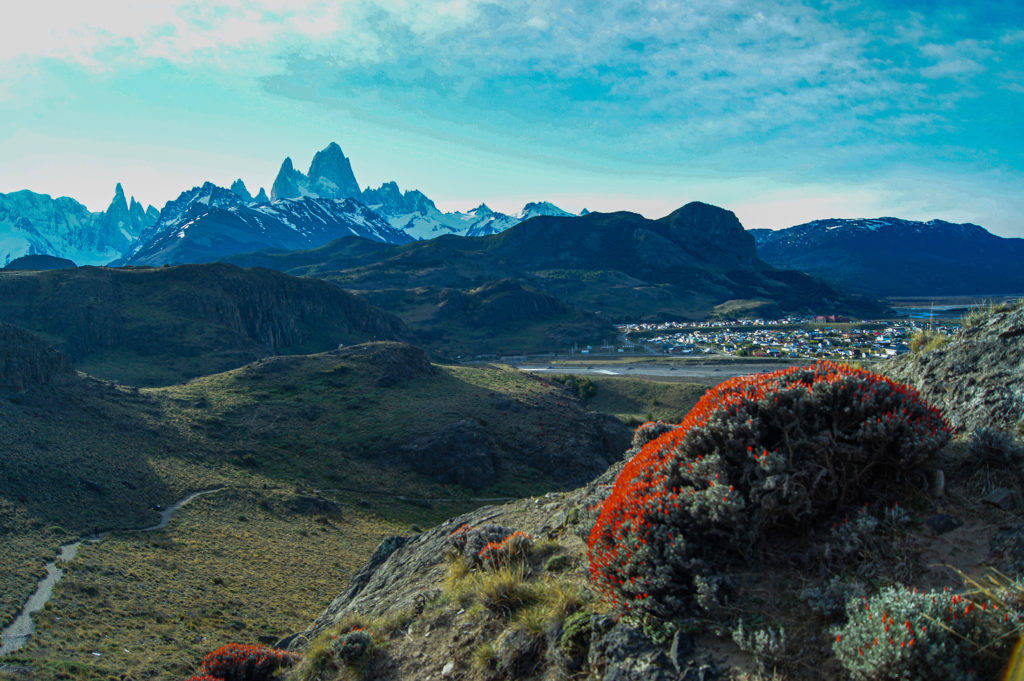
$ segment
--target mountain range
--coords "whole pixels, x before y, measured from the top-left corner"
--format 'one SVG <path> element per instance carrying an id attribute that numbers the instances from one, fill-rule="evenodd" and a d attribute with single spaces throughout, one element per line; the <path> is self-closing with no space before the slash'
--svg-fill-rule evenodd
<path id="1" fill-rule="evenodd" d="M 53 198 L 49 195 L 24 190 L 0 195 L 0 263 L 6 265 L 16 258 L 27 255 L 50 255 L 69 259 L 78 264 L 105 264 L 117 258 L 139 240 L 142 233 L 156 223 L 160 214 L 152 205 L 145 209 L 133 197 L 127 201 L 122 185 L 117 183 L 112 201 L 106 211 L 94 213 L 77 201 L 68 197 Z"/>
<path id="2" fill-rule="evenodd" d="M 958 224 L 937 220 L 922 222 L 889 217 L 871 219 L 837 219 L 819 220 L 776 231 L 760 229 L 750 231 L 756 241 L 759 258 L 777 267 L 802 271 L 848 289 L 875 296 L 967 295 L 1018 294 L 1024 291 L 1024 239 L 999 237 L 974 224 Z"/>
<path id="3" fill-rule="evenodd" d="M 414 240 L 408 234 L 394 228 L 378 214 L 354 199 L 305 197 L 280 199 L 266 203 L 255 201 L 246 203 L 240 195 L 245 186 L 236 181 L 234 191 L 208 183 L 185 192 L 164 207 L 157 222 L 145 232 L 125 258 L 117 260 L 114 264 L 151 265 L 211 262 L 232 254 L 265 248 L 304 249 L 320 246 L 342 236 L 354 236 L 387 243 L 404 243 Z"/>
<path id="4" fill-rule="evenodd" d="M 120 183 L 110 207 L 102 213 L 93 213 L 72 198 L 57 198 L 25 190 L 0 196 L 0 266 L 24 255 L 47 255 L 73 260 L 76 264 L 151 265 L 211 262 L 230 255 L 264 249 L 312 249 L 344 236 L 357 236 L 376 241 L 397 244 L 449 234 L 476 236 L 498 233 L 522 221 L 540 215 L 571 216 L 549 202 L 531 202 L 512 216 L 492 210 L 484 203 L 466 212 L 443 212 L 419 190 L 401 190 L 396 182 L 386 182 L 375 188 L 359 189 L 350 161 L 335 142 L 316 153 L 307 173 L 296 170 L 290 157 L 284 160 L 268 196 L 262 187 L 254 197 L 240 178 L 227 189 L 208 182 L 184 191 L 159 210 L 151 206 L 145 210 L 136 200 L 126 201 Z"/>
<path id="5" fill-rule="evenodd" d="M 351 235 L 382 244 L 400 245 L 447 236 L 493 236 L 534 218 L 570 219 L 576 216 L 548 202 L 530 202 L 513 215 L 494 211 L 483 203 L 469 211 L 445 212 L 419 190 L 403 190 L 394 181 L 360 189 L 349 160 L 335 142 L 316 153 L 306 173 L 296 169 L 290 157 L 284 160 L 268 194 L 262 187 L 254 197 L 240 178 L 227 189 L 208 182 L 183 192 L 159 211 L 127 199 L 119 183 L 108 210 L 95 214 L 73 199 L 23 191 L 0 195 L 0 261 L 4 266 L 25 255 L 48 255 L 81 264 L 154 265 L 212 262 L 256 251 L 309 251 Z M 1024 272 L 1019 266 L 1024 254 L 1024 240 L 999 238 L 977 225 L 940 221 L 919 222 L 886 217 L 873 219 L 824 219 L 777 231 L 749 230 L 756 243 L 756 257 L 776 268 L 804 272 L 859 293 L 874 296 L 949 295 L 1018 293 L 1024 290 Z M 716 258 L 722 244 L 704 238 L 698 229 L 689 235 L 682 271 L 697 273 L 691 258 Z M 708 309 L 707 302 L 731 300 L 713 278 L 695 284 L 694 299 L 701 298 L 698 289 L 719 291 L 692 309 Z M 670 299 L 653 289 L 632 292 L 661 312 L 671 314 L 663 303 Z M 754 285 L 732 291 L 749 301 L 773 297 L 773 292 Z M 541 239 L 568 261 L 579 248 L 578 242 L 555 243 Z M 640 251 L 660 254 L 655 231 L 645 230 Z M 556 286 L 548 275 L 538 287 L 557 297 L 573 285 Z M 519 278 L 520 274 L 506 266 L 496 279 Z M 563 269 L 547 254 L 537 254 L 555 270 Z M 731 276 L 733 285 L 745 280 L 739 267 Z M 616 308 L 590 300 L 589 310 Z M 665 250 L 664 255 L 678 256 L 678 244 Z M 319 264 L 336 270 L 340 263 L 332 261 Z M 605 219 L 580 224 L 604 225 Z"/>
<path id="6" fill-rule="evenodd" d="M 428 323 L 450 304 L 445 291 L 472 292 L 495 280 L 512 280 L 577 308 L 611 319 L 697 318 L 713 314 L 733 315 L 742 311 L 768 315 L 829 309 L 854 314 L 878 314 L 882 308 L 867 298 L 851 296 L 803 273 L 777 269 L 758 259 L 754 241 L 731 211 L 695 201 L 656 221 L 631 212 L 591 213 L 584 216 L 536 216 L 496 235 L 475 238 L 448 236 L 396 246 L 343 239 L 316 250 L 296 252 L 266 252 L 228 258 L 235 265 L 268 267 L 297 275 L 321 277 L 364 294 L 371 302 L 394 312 L 410 323 Z M 430 303 L 435 308 L 428 314 L 423 308 Z"/>

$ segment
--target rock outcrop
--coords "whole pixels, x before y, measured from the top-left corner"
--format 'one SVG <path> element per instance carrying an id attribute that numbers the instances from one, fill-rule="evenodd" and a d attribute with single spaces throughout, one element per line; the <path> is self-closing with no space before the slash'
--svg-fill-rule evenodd
<path id="1" fill-rule="evenodd" d="M 924 398 L 942 411 L 957 431 L 970 431 L 981 428 L 996 428 L 1012 431 L 1024 426 L 1024 305 L 1018 304 L 1000 311 L 996 308 L 979 320 L 973 320 L 945 345 L 932 351 L 905 355 L 883 366 L 885 373 L 918 389 Z"/>
<path id="2" fill-rule="evenodd" d="M 66 356 L 45 344 L 42 340 L 33 334 L 8 324 L 0 324 L 0 392 L 22 393 L 73 376 L 71 365 Z"/>
<path id="3" fill-rule="evenodd" d="M 539 498 L 524 499 L 499 506 L 486 506 L 449 520 L 423 533 L 409 537 L 390 537 L 384 540 L 366 564 L 351 578 L 347 589 L 337 597 L 309 628 L 297 637 L 295 647 L 301 647 L 301 640 L 311 640 L 335 623 L 354 613 L 373 617 L 396 613 L 416 607 L 436 594 L 436 586 L 443 582 L 448 567 L 447 562 L 451 533 L 463 526 L 501 525 L 539 537 L 568 530 L 574 542 L 581 544 L 596 516 L 584 512 L 604 500 L 622 467 L 621 463 L 614 465 L 586 486 L 564 493 L 551 493 Z"/>

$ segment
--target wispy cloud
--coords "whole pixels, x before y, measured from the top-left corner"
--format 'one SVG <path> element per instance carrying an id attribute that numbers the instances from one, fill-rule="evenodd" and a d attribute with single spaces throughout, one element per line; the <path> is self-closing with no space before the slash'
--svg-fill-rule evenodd
<path id="1" fill-rule="evenodd" d="M 56 64 L 111 79 L 157 67 L 210 75 L 326 111 L 521 158 L 555 159 L 608 173 L 653 172 L 688 174 L 732 171 L 806 181 L 808 177 L 868 181 L 890 165 L 915 159 L 922 169 L 948 163 L 998 164 L 1008 173 L 1024 173 L 1024 146 L 1005 134 L 1016 127 L 1009 109 L 1024 93 L 1019 64 L 1024 63 L 1024 13 L 1018 0 L 993 0 L 972 5 L 955 0 L 908 3 L 892 0 L 605 0 L 533 0 L 524 4 L 490 0 L 186 0 L 152 3 L 135 0 L 99 0 L 89 3 L 63 3 L 59 11 L 38 1 L 19 8 L 19 22 L 0 23 L 0 101 L 8 84 Z"/>

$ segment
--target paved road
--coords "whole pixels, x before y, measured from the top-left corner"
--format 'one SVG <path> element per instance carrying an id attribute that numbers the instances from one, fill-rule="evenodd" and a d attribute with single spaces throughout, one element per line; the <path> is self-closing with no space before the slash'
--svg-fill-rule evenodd
<path id="1" fill-rule="evenodd" d="M 646 363 L 610 365 L 606 364 L 563 366 L 555 364 L 534 364 L 526 363 L 515 366 L 520 370 L 541 373 L 610 376 L 666 377 L 721 381 L 735 376 L 772 371 L 793 366 L 785 362 L 751 362 L 734 364 L 696 363 L 676 364 Z"/>

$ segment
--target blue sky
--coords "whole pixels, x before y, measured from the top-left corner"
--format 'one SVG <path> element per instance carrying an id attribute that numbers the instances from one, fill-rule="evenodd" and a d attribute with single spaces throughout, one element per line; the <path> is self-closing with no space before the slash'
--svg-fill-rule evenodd
<path id="1" fill-rule="evenodd" d="M 626 0 L 538 0 L 534 2 L 355 0 L 312 2 L 227 1 L 148 3 L 101 0 L 89 3 L 36 3 L 18 8 L 18 20 L 0 24 L 0 192 L 24 188 L 77 198 L 94 210 L 105 208 L 119 180 L 130 194 L 158 206 L 205 179 L 224 185 L 241 176 L 252 191 L 269 186 L 286 154 L 303 170 L 315 151 L 336 140 L 350 158 L 361 186 L 396 180 L 402 188 L 419 188 L 445 209 L 467 209 L 482 202 L 510 212 L 529 200 L 549 200 L 569 210 L 633 210 L 656 218 L 693 199 L 733 209 L 747 227 L 783 227 L 816 218 L 892 216 L 976 222 L 1003 236 L 1024 236 L 1024 4 L 1016 0 L 978 3 L 899 0 L 832 1 Z"/>

